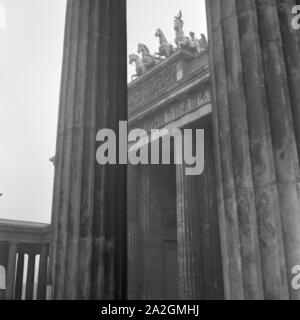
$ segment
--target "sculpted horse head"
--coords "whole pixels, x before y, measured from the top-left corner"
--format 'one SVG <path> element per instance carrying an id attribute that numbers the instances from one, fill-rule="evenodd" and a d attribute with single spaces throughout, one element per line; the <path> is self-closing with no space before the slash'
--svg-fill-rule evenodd
<path id="1" fill-rule="evenodd" d="M 161 29 L 159 27 L 157 30 L 156 28 L 155 35 L 157 37 L 159 37 L 162 33 Z"/>
<path id="2" fill-rule="evenodd" d="M 159 38 L 160 39 L 160 43 L 161 45 L 168 42 L 167 41 L 167 40 L 164 34 L 160 28 L 158 28 L 155 33 L 155 36 Z"/>
<path id="3" fill-rule="evenodd" d="M 151 55 L 150 52 L 150 51 L 146 45 L 141 43 L 139 43 L 137 48 L 137 52 L 140 54 L 141 52 L 143 56 L 146 55 Z"/>
<path id="4" fill-rule="evenodd" d="M 133 62 L 137 63 L 137 62 L 141 61 L 141 59 L 138 55 L 134 54 L 130 54 L 129 57 L 129 64 L 132 64 Z"/>

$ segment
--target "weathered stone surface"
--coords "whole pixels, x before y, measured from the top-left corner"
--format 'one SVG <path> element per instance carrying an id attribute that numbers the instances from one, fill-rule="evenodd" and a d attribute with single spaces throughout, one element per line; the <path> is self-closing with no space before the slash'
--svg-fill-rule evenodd
<path id="1" fill-rule="evenodd" d="M 47 287 L 48 267 L 47 269 L 48 264 L 49 246 L 48 244 L 44 244 L 41 248 L 40 253 L 39 267 L 38 276 L 37 296 L 38 301 L 39 300 L 45 300 L 46 298 L 46 293 Z"/>
<path id="2" fill-rule="evenodd" d="M 5 299 L 8 300 L 12 300 L 14 297 L 15 277 L 16 262 L 17 248 L 17 244 L 13 242 L 9 244 L 8 257 L 7 269 L 6 282 L 6 286 Z"/>
<path id="3" fill-rule="evenodd" d="M 180 50 L 170 57 L 158 65 L 143 76 L 128 85 L 128 110 L 130 122 L 139 117 L 145 117 L 150 111 L 154 111 L 152 107 L 158 108 L 157 103 L 162 102 L 166 105 L 169 99 L 171 101 L 173 96 L 178 96 L 182 90 L 189 90 L 189 88 L 184 88 L 187 84 L 195 86 L 194 81 L 198 80 L 199 83 L 208 81 L 208 56 L 207 51 L 204 51 L 195 57 L 189 52 L 182 50 Z"/>
<path id="4" fill-rule="evenodd" d="M 27 275 L 26 282 L 26 288 L 25 299 L 28 300 L 33 300 L 34 288 L 34 284 L 35 266 L 35 260 L 36 256 L 33 254 L 29 254 L 28 257 Z"/>
<path id="5" fill-rule="evenodd" d="M 16 278 L 15 295 L 15 299 L 20 300 L 21 300 L 22 296 L 23 279 L 24 265 L 24 253 L 19 253 L 18 256 L 17 267 L 16 274 Z"/>
<path id="6" fill-rule="evenodd" d="M 126 174 L 126 168 L 119 166 L 100 166 L 96 164 L 96 132 L 102 128 L 118 129 L 118 122 L 127 119 L 126 54 L 126 14 L 125 0 L 68 0 L 67 7 L 62 77 L 57 139 L 56 160 L 53 201 L 51 247 L 51 275 L 53 299 L 118 299 L 126 296 Z"/>
<path id="7" fill-rule="evenodd" d="M 205 129 L 205 169 L 203 174 L 199 176 L 187 176 L 185 173 L 185 165 L 177 165 L 176 183 L 177 187 L 177 226 L 178 248 L 179 280 L 179 289 L 180 299 L 187 300 L 220 300 L 224 298 L 222 269 L 219 230 L 219 224 L 216 206 L 215 172 L 214 163 L 212 134 L 210 122 L 212 118 L 206 117 L 207 125 L 202 118 L 202 123 L 197 125 Z"/>
<path id="8" fill-rule="evenodd" d="M 129 174 L 128 176 L 130 184 L 128 204 L 128 284 L 129 299 L 145 300 L 154 299 L 162 300 L 167 299 L 178 299 L 177 237 L 176 236 L 176 197 L 175 166 L 145 165 L 129 166 Z"/>
<path id="9" fill-rule="evenodd" d="M 293 1 L 260 1 L 206 0 L 210 35 L 210 66 L 213 100 L 213 117 L 218 184 L 220 224 L 222 244 L 225 293 L 227 299 L 300 299 L 300 293 L 290 287 L 291 267 L 300 263 L 300 216 L 299 189 L 299 104 L 298 93 L 300 73 L 299 61 L 299 44 L 295 31 L 287 27 Z"/>

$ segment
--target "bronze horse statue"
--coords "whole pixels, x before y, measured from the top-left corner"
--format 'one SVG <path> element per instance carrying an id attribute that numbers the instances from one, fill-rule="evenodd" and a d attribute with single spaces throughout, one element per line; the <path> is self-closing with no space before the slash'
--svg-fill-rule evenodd
<path id="1" fill-rule="evenodd" d="M 130 54 L 129 57 L 129 64 L 131 64 L 135 63 L 136 70 L 136 74 L 132 75 L 131 79 L 133 80 L 136 77 L 140 77 L 152 68 L 158 64 L 162 61 L 162 58 L 159 58 L 152 55 L 151 54 L 147 46 L 143 44 L 139 43 L 137 48 L 137 52 L 143 56 L 141 57 L 136 54 Z"/>
<path id="2" fill-rule="evenodd" d="M 164 34 L 161 30 L 162 29 L 158 28 L 155 33 L 155 36 L 159 38 L 159 45 L 160 43 L 159 52 L 154 54 L 156 55 L 155 56 L 163 57 L 167 58 L 171 56 L 175 51 L 173 46 L 167 40 Z"/>
<path id="3" fill-rule="evenodd" d="M 140 54 L 142 54 L 142 61 L 148 70 L 160 63 L 162 60 L 163 59 L 153 56 L 150 52 L 150 51 L 146 45 L 139 43 L 138 45 L 137 52 Z"/>
<path id="4" fill-rule="evenodd" d="M 132 75 L 131 80 L 134 80 L 134 78 L 139 77 L 147 72 L 147 68 L 146 67 L 142 61 L 142 59 L 136 54 L 130 54 L 129 57 L 129 64 L 131 64 L 135 63 L 136 69 L 136 74 Z"/>

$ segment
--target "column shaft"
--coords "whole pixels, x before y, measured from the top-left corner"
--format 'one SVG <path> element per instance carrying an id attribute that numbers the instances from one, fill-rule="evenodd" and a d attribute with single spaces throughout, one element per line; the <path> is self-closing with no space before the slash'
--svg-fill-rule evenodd
<path id="1" fill-rule="evenodd" d="M 28 254 L 28 262 L 27 273 L 26 286 L 26 290 L 25 299 L 28 300 L 33 300 L 34 288 L 34 284 L 35 266 L 35 254 L 30 254 L 32 253 Z"/>
<path id="2" fill-rule="evenodd" d="M 92 299 L 125 298 L 126 291 L 126 167 L 118 165 L 99 165 L 96 161 L 96 149 L 101 144 L 96 142 L 97 131 L 106 128 L 114 129 L 118 138 L 118 122 L 127 119 L 126 54 L 126 15 L 125 0 L 68 0 L 67 6 L 63 64 L 57 139 L 56 160 L 53 199 L 51 243 L 51 276 L 53 299 Z"/>
<path id="3" fill-rule="evenodd" d="M 6 287 L 5 298 L 6 300 L 10 300 L 14 299 L 15 279 L 16 262 L 17 248 L 17 244 L 15 243 L 9 243 L 8 260 L 7 268 L 6 273 Z"/>
<path id="4" fill-rule="evenodd" d="M 15 299 L 21 300 L 22 298 L 23 281 L 24 267 L 24 254 L 23 252 L 19 252 L 18 254 L 17 269 L 16 277 L 15 294 Z"/>
<path id="5" fill-rule="evenodd" d="M 299 57 L 299 40 L 296 34 L 290 27 L 288 22 L 292 6 L 295 1 L 260 1 L 206 0 L 210 43 L 210 67 L 213 98 L 213 121 L 219 197 L 219 209 L 225 293 L 227 299 L 273 299 L 300 298 L 300 294 L 289 286 L 292 267 L 300 262 L 299 175 L 299 129 L 299 89 L 300 70 Z"/>
<path id="6" fill-rule="evenodd" d="M 198 123 L 197 128 L 204 129 L 204 170 L 202 174 L 193 176 L 188 176 L 186 170 L 187 166 L 184 164 L 176 166 L 177 175 L 177 223 L 179 274 L 179 288 L 180 298 L 185 300 L 189 299 L 198 300 L 219 300 L 224 299 L 222 267 L 220 244 L 220 236 L 215 178 L 215 172 L 211 120 L 210 116 L 203 119 Z M 195 150 L 195 141 L 185 141 L 185 148 L 188 147 L 188 143 L 194 144 L 193 149 Z"/>
<path id="7" fill-rule="evenodd" d="M 199 200 L 197 196 L 197 177 L 189 177 L 185 176 L 185 165 L 176 165 L 177 187 L 177 216 L 178 252 L 179 282 L 179 295 L 181 300 L 196 300 L 203 299 L 204 295 L 202 277 L 201 260 L 200 221 Z"/>
<path id="8" fill-rule="evenodd" d="M 128 208 L 127 210 L 128 214 L 128 298 L 131 300 L 138 300 L 138 277 L 139 267 L 138 269 L 139 261 L 138 263 L 139 257 L 139 232 L 138 228 L 139 218 L 138 202 L 139 195 L 139 191 L 137 186 L 136 167 L 132 165 L 128 165 L 128 186 L 127 190 Z"/>
<path id="9" fill-rule="evenodd" d="M 39 265 L 38 278 L 37 297 L 38 300 L 45 300 L 46 298 L 47 279 L 48 265 L 48 244 L 44 244 L 41 248 Z"/>
<path id="10" fill-rule="evenodd" d="M 150 214 L 151 214 L 150 209 L 150 165 L 143 165 L 139 167 L 140 173 L 139 177 L 140 182 L 138 185 L 140 189 L 139 206 L 140 224 L 139 226 L 141 234 L 140 243 L 141 241 L 140 247 L 139 270 L 140 268 L 139 278 L 139 282 L 142 289 L 139 298 L 143 300 L 147 300 L 151 298 L 150 295 L 150 285 L 151 277 L 150 270 L 151 266 L 150 255 L 150 242 L 149 237 L 151 229 L 150 220 L 151 219 Z"/>

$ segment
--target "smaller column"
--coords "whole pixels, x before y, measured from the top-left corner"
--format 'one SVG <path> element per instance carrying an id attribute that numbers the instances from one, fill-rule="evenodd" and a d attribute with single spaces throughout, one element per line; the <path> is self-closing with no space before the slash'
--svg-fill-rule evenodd
<path id="1" fill-rule="evenodd" d="M 45 300 L 46 298 L 47 279 L 48 251 L 48 244 L 44 244 L 41 248 L 40 258 L 39 265 L 38 282 L 37 295 L 37 299 L 40 300 Z"/>
<path id="2" fill-rule="evenodd" d="M 24 267 L 24 253 L 20 253 L 19 251 L 18 255 L 17 266 L 16 278 L 15 291 L 15 299 L 21 300 L 22 298 L 23 279 Z"/>
<path id="3" fill-rule="evenodd" d="M 203 299 L 203 293 L 202 295 L 203 286 L 201 282 L 201 250 L 199 213 L 197 194 L 197 181 L 195 176 L 185 176 L 185 165 L 176 165 L 177 189 L 177 221 L 178 227 L 177 231 L 178 235 L 178 256 L 179 278 L 179 296 L 181 300 L 194 300 Z"/>
<path id="4" fill-rule="evenodd" d="M 28 265 L 27 275 L 26 286 L 26 294 L 25 299 L 28 300 L 33 300 L 34 281 L 35 262 L 35 255 L 31 253 L 29 254 Z"/>
<path id="5" fill-rule="evenodd" d="M 138 250 L 139 243 L 138 238 L 139 238 L 138 231 L 138 202 L 138 192 L 136 174 L 136 169 L 134 165 L 128 164 L 128 177 L 127 181 L 128 185 L 127 190 L 127 207 L 128 217 L 127 221 L 128 227 L 128 247 L 127 245 L 128 251 L 128 299 L 133 300 L 138 299 L 138 259 L 139 259 Z"/>
<path id="6" fill-rule="evenodd" d="M 5 299 L 7 300 L 11 300 L 14 298 L 15 278 L 16 260 L 17 248 L 17 244 L 15 243 L 9 243 L 9 247 L 8 260 L 6 276 L 6 286 Z"/>
<path id="7" fill-rule="evenodd" d="M 140 242 L 141 240 L 140 251 L 140 256 L 139 263 L 141 272 L 142 273 L 138 275 L 142 286 L 141 292 L 138 293 L 142 296 L 138 297 L 143 300 L 147 300 L 151 299 L 150 283 L 151 279 L 151 274 L 150 270 L 151 264 L 150 248 L 149 241 L 149 237 L 151 229 L 150 222 L 150 166 L 146 165 L 142 165 L 140 168 L 140 182 L 139 186 L 141 189 L 140 198 L 138 204 L 139 207 L 140 223 L 139 229 L 140 228 L 141 235 Z"/>

